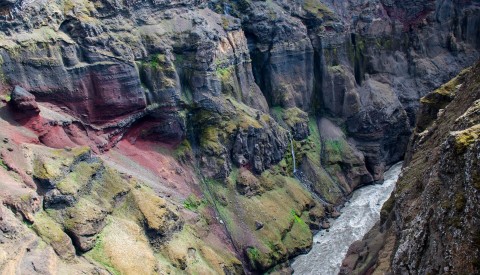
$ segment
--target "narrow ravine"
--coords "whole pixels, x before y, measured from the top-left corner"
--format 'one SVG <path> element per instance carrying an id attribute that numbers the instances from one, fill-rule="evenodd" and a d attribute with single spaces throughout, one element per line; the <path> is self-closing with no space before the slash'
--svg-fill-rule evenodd
<path id="1" fill-rule="evenodd" d="M 356 191 L 350 200 L 341 211 L 341 215 L 338 219 L 331 221 L 331 227 L 328 232 L 325 229 L 314 236 L 314 244 L 311 251 L 307 254 L 297 257 L 292 264 L 295 274 L 313 274 L 332 275 L 337 274 L 340 270 L 341 263 L 347 252 L 348 248 L 353 242 L 362 238 L 373 226 L 380 219 L 380 211 L 383 204 L 389 197 L 393 189 L 401 171 L 402 164 L 398 163 L 385 172 L 385 180 L 383 184 L 366 186 Z"/>

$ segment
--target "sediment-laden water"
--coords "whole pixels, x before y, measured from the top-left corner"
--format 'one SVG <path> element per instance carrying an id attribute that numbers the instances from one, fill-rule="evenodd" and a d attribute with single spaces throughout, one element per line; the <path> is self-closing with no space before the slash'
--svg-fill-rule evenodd
<path id="1" fill-rule="evenodd" d="M 353 242 L 362 238 L 373 226 L 380 219 L 380 211 L 383 204 L 389 197 L 393 189 L 401 171 L 401 163 L 397 163 L 385 173 L 385 180 L 383 184 L 366 186 L 356 191 L 350 200 L 341 211 L 341 216 L 337 219 L 331 221 L 331 227 L 327 233 L 324 229 L 314 236 L 314 244 L 312 250 L 307 254 L 297 257 L 292 264 L 295 274 L 330 275 L 338 274 L 342 261 L 346 254 L 349 247 Z"/>

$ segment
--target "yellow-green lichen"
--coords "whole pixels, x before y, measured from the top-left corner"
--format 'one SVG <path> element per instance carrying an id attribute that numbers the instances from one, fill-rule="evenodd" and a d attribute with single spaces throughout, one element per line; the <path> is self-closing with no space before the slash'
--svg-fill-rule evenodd
<path id="1" fill-rule="evenodd" d="M 465 130 L 456 132 L 452 132 L 455 137 L 455 146 L 458 152 L 462 152 L 466 150 L 470 145 L 479 140 L 480 134 L 480 125 L 476 125 Z"/>

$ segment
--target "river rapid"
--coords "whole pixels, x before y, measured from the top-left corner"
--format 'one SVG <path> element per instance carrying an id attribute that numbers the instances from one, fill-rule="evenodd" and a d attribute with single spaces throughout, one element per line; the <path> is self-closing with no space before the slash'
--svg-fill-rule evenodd
<path id="1" fill-rule="evenodd" d="M 384 173 L 384 184 L 370 185 L 362 188 L 354 192 L 352 197 L 341 210 L 341 216 L 335 220 L 330 221 L 331 226 L 329 232 L 322 230 L 314 236 L 314 243 L 311 251 L 307 254 L 299 256 L 293 261 L 292 265 L 295 274 L 334 275 L 338 274 L 342 262 L 347 252 L 350 245 L 354 242 L 361 239 L 375 224 L 380 218 L 380 211 L 383 204 L 390 196 L 401 171 L 402 163 L 397 163 Z"/>

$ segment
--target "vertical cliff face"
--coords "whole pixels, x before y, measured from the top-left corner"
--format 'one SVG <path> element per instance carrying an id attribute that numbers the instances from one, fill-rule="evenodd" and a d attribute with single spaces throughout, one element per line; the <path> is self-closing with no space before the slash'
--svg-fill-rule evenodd
<path id="1" fill-rule="evenodd" d="M 480 251 L 478 240 L 478 206 L 479 194 L 478 190 L 479 178 L 479 131 L 480 65 L 478 64 L 466 70 L 449 82 L 421 99 L 421 105 L 416 129 L 411 141 L 403 171 L 393 195 L 382 209 L 382 220 L 363 240 L 351 246 L 349 254 L 344 262 L 344 273 L 353 274 L 362 274 L 366 272 L 392 272 L 393 274 L 464 273 L 474 274 L 479 272 L 478 258 Z"/>
<path id="2" fill-rule="evenodd" d="M 317 0 L 229 1 L 180 0 L 176 1 L 0 1 L 0 66 L 1 122 L 5 129 L 2 161 L 6 175 L 5 186 L 14 186 L 0 196 L 5 203 L 6 223 L 22 236 L 6 243 L 13 246 L 29 237 L 36 246 L 40 239 L 48 244 L 52 263 L 44 269 L 69 268 L 90 268 L 128 273 L 138 267 L 120 261 L 129 255 L 115 252 L 122 240 L 132 244 L 131 234 L 141 240 L 141 245 L 132 250 L 146 251 L 150 263 L 146 272 L 171 271 L 231 273 L 265 271 L 308 249 L 312 241 L 312 229 L 317 229 L 356 188 L 382 179 L 384 168 L 403 158 L 420 98 L 478 58 L 480 11 L 475 1 L 415 1 L 408 5 L 401 1 L 322 1 Z M 28 255 L 17 254 L 1 258 L 0 266 L 21 270 L 28 265 Z M 86 265 L 74 267 L 63 261 L 73 257 Z M 88 146 L 91 151 L 80 156 L 70 153 Z M 21 199 L 27 189 L 34 199 Z M 47 235 L 48 228 L 55 228 L 56 236 Z M 48 159 L 63 160 L 50 167 Z M 23 226 L 20 220 L 32 223 L 30 227 Z M 293 170 L 294 154 L 298 170 Z"/>

